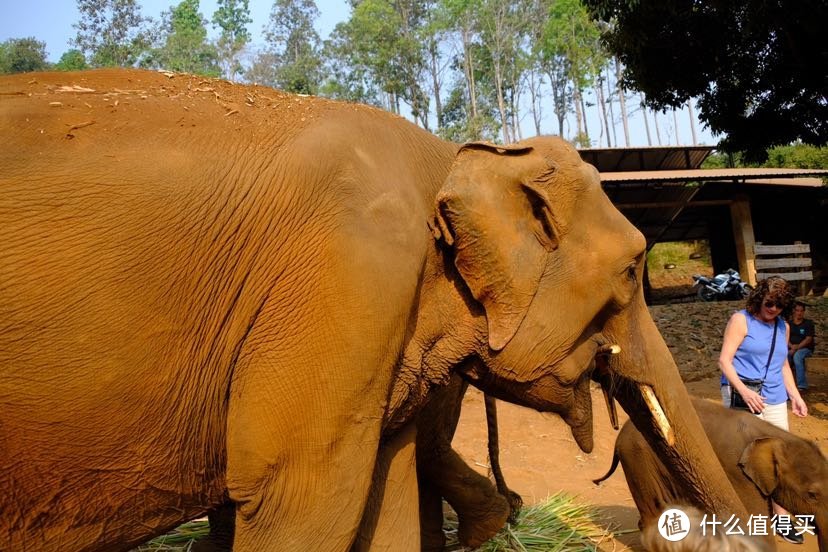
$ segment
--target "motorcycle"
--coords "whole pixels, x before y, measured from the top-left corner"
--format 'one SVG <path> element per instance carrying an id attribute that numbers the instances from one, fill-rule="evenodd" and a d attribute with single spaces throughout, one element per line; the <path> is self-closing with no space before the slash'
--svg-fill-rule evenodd
<path id="1" fill-rule="evenodd" d="M 728 269 L 723 273 L 719 274 L 711 278 L 699 275 L 693 275 L 694 283 L 694 287 L 698 286 L 697 295 L 702 301 L 709 302 L 719 300 L 738 300 L 747 297 L 752 290 L 752 286 L 742 281 L 739 272 L 733 269 Z"/>

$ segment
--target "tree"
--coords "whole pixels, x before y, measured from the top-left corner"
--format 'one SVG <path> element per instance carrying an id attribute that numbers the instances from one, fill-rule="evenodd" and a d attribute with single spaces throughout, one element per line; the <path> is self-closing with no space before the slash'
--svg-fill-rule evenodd
<path id="1" fill-rule="evenodd" d="M 727 134 L 719 146 L 730 151 L 743 151 L 751 159 L 764 159 L 769 145 L 789 143 L 797 139 L 816 145 L 828 144 L 828 66 L 825 59 L 824 23 L 828 18 L 828 4 L 823 0 L 802 0 L 795 2 L 767 2 L 756 0 L 736 0 L 725 2 L 690 0 L 645 0 L 622 2 L 607 0 L 583 0 L 593 16 L 611 22 L 604 36 L 607 46 L 623 62 L 626 85 L 644 92 L 653 107 L 677 107 L 696 96 L 700 119 L 716 134 Z"/>
<path id="2" fill-rule="evenodd" d="M 481 44 L 486 50 L 491 63 L 491 81 L 494 87 L 495 98 L 501 120 L 501 128 L 503 135 L 503 142 L 508 144 L 517 140 L 516 126 L 511 120 L 516 110 L 515 101 L 517 94 L 516 88 L 523 70 L 524 60 L 521 54 L 528 31 L 527 20 L 527 2 L 506 2 L 502 0 L 482 0 L 478 14 Z"/>
<path id="3" fill-rule="evenodd" d="M 321 78 L 320 38 L 314 27 L 314 22 L 320 15 L 314 0 L 275 0 L 271 10 L 269 21 L 264 30 L 267 49 L 254 63 L 253 74 L 257 74 L 263 83 L 275 86 L 289 92 L 308 94 L 316 94 L 319 89 Z"/>
<path id="4" fill-rule="evenodd" d="M 238 58 L 241 52 L 251 39 L 247 26 L 251 21 L 249 9 L 249 0 L 217 0 L 217 10 L 213 13 L 212 24 L 222 30 L 216 43 L 219 59 L 222 66 L 224 75 L 231 80 L 243 71 Z"/>
<path id="5" fill-rule="evenodd" d="M 579 0 L 557 0 L 549 6 L 546 18 L 546 26 L 541 37 L 541 48 L 544 59 L 549 60 L 561 59 L 571 85 L 572 100 L 576 117 L 577 133 L 574 141 L 579 145 L 589 147 L 590 141 L 585 122 L 583 91 L 595 80 L 604 62 L 605 54 L 599 44 L 600 34 L 597 25 L 589 19 L 589 15 Z"/>
<path id="6" fill-rule="evenodd" d="M 33 37 L 24 38 L 8 39 L 0 44 L 0 74 L 7 74 L 46 70 L 48 66 L 46 59 L 46 43 L 37 40 Z"/>
<path id="7" fill-rule="evenodd" d="M 364 91 L 375 89 L 380 93 L 374 97 L 380 105 L 395 113 L 401 113 L 402 101 L 410 106 L 414 121 L 427 129 L 429 125 L 429 98 L 423 91 L 430 86 L 425 83 L 429 72 L 426 61 L 429 44 L 427 28 L 429 21 L 426 15 L 428 3 L 422 0 L 361 0 L 352 2 L 353 8 L 350 19 L 337 25 L 327 48 L 329 64 L 335 65 L 340 74 L 345 74 L 349 82 L 354 83 L 356 77 L 362 81 L 359 87 Z M 329 80 L 325 88 L 332 88 Z M 353 73 L 354 77 L 348 77 L 346 73 Z"/>
<path id="8" fill-rule="evenodd" d="M 70 42 L 86 55 L 91 65 L 96 67 L 115 66 L 133 66 L 148 47 L 147 36 L 144 27 L 148 20 L 141 15 L 137 0 L 76 0 L 81 19 L 72 26 L 77 30 L 76 37 Z"/>
<path id="9" fill-rule="evenodd" d="M 221 73 L 218 64 L 218 55 L 215 47 L 207 42 L 206 21 L 199 11 L 199 0 L 184 0 L 162 14 L 161 44 L 153 50 L 143 65 L 152 67 L 217 77 Z"/>
<path id="10" fill-rule="evenodd" d="M 82 52 L 76 49 L 70 49 L 63 54 L 54 68 L 63 71 L 77 71 L 87 69 L 88 67 L 86 60 Z"/>

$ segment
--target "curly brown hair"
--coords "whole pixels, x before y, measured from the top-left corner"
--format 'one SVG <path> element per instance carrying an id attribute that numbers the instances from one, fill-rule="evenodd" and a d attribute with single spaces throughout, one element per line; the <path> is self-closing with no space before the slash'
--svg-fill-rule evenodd
<path id="1" fill-rule="evenodd" d="M 778 302 L 782 307 L 779 317 L 788 318 L 793 310 L 795 298 L 791 285 L 783 278 L 777 276 L 773 276 L 759 282 L 746 299 L 746 310 L 753 315 L 757 315 L 760 311 L 763 301 L 767 299 Z"/>

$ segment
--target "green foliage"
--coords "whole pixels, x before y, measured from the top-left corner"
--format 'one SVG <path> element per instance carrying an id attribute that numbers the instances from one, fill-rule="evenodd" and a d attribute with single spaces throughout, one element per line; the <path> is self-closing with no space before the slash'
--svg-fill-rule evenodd
<path id="1" fill-rule="evenodd" d="M 82 52 L 76 49 L 70 49 L 63 54 L 58 62 L 54 67 L 56 70 L 65 71 L 77 71 L 87 69 L 88 67 L 86 60 Z"/>
<path id="2" fill-rule="evenodd" d="M 26 38 L 13 38 L 0 43 L 0 74 L 7 74 L 40 71 L 48 69 L 48 64 L 46 60 L 46 43 L 37 40 L 33 37 Z"/>
<path id="3" fill-rule="evenodd" d="M 334 55 L 341 56 L 338 60 L 341 67 L 345 67 L 376 82 L 378 89 L 391 98 L 404 96 L 404 66 L 401 59 L 404 55 L 404 51 L 411 46 L 399 32 L 403 22 L 391 3 L 386 0 L 362 0 L 355 8 L 349 20 L 336 26 L 334 37 L 338 47 L 332 50 Z M 399 111 L 392 99 L 386 105 L 393 111 Z"/>
<path id="4" fill-rule="evenodd" d="M 828 103 L 825 96 L 825 50 L 824 23 L 828 18 L 828 4 L 823 0 L 802 0 L 795 2 L 756 2 L 748 0 L 721 2 L 681 0 L 642 0 L 634 2 L 617 2 L 610 0 L 583 0 L 593 14 L 609 23 L 605 37 L 609 49 L 620 58 L 625 67 L 624 78 L 628 87 L 643 91 L 653 107 L 681 106 L 691 97 L 698 97 L 699 118 L 715 133 L 725 133 L 728 137 L 719 145 L 729 151 L 743 151 L 749 160 L 764 161 L 768 147 L 798 140 L 817 145 L 828 144 Z"/>
<path id="5" fill-rule="evenodd" d="M 313 25 L 320 14 L 314 0 L 275 0 L 272 7 L 268 24 L 265 28 L 265 35 L 267 50 L 259 55 L 256 61 L 248 74 L 248 78 L 254 77 L 259 82 L 277 87 L 290 92 L 306 94 L 318 94 L 321 78 L 320 38 Z"/>
<path id="6" fill-rule="evenodd" d="M 739 153 L 733 154 L 717 152 L 709 156 L 701 166 L 706 169 L 723 168 L 752 167 L 797 168 L 806 169 L 828 169 L 828 147 L 818 147 L 807 144 L 797 143 L 789 145 L 773 147 L 767 151 L 765 163 L 746 162 Z"/>
<path id="7" fill-rule="evenodd" d="M 469 105 L 465 98 L 463 83 L 459 83 L 452 89 L 443 109 L 443 123 L 438 130 L 437 133 L 441 138 L 458 143 L 462 143 L 481 140 L 496 141 L 500 129 L 495 114 L 492 109 L 478 111 L 477 115 L 471 114 L 468 110 Z"/>
<path id="8" fill-rule="evenodd" d="M 768 158 L 764 165 L 767 167 L 780 167 L 810 169 L 828 169 L 828 147 L 818 147 L 805 144 L 800 143 L 792 145 L 774 147 L 768 151 Z"/>
<path id="9" fill-rule="evenodd" d="M 153 48 L 142 64 L 147 67 L 212 76 L 218 76 L 220 72 L 218 64 L 218 55 L 215 47 L 207 42 L 206 21 L 199 11 L 199 0 L 184 0 L 163 14 L 160 34 L 159 46 Z"/>
<path id="10" fill-rule="evenodd" d="M 597 26 L 592 20 L 580 0 L 557 0 L 549 4 L 546 22 L 541 34 L 539 48 L 542 58 L 550 62 L 557 59 L 563 59 L 572 84 L 582 90 L 588 86 L 608 59 L 599 44 L 600 32 Z"/>
<path id="11" fill-rule="evenodd" d="M 237 57 L 252 38 L 246 26 L 252 22 L 249 11 L 249 0 L 217 0 L 217 9 L 214 13 L 212 20 L 213 25 L 221 30 L 216 46 L 220 62 L 224 69 L 224 75 L 231 79 L 242 73 L 243 69 Z"/>
<path id="12" fill-rule="evenodd" d="M 140 14 L 140 8 L 136 0 L 76 0 L 81 19 L 72 26 L 78 31 L 72 42 L 87 58 L 92 67 L 122 66 L 134 66 L 149 46 L 146 25 L 149 21 Z"/>

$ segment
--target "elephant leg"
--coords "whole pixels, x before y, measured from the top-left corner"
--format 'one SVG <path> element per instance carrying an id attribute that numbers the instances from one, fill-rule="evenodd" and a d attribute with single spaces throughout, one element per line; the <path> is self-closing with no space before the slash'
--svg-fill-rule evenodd
<path id="1" fill-rule="evenodd" d="M 458 538 L 463 547 L 476 548 L 491 538 L 504 527 L 511 513 L 510 505 L 506 498 L 498 492 L 489 480 L 472 469 L 465 462 L 452 448 L 443 454 L 438 466 L 444 475 L 435 474 L 431 481 L 439 481 L 436 486 L 441 494 L 458 514 Z"/>
<path id="2" fill-rule="evenodd" d="M 440 552 L 445 548 L 446 538 L 443 529 L 444 516 L 443 511 L 443 497 L 431 482 L 423 481 L 418 469 L 420 513 L 420 528 L 421 548 L 422 552 Z"/>
<path id="3" fill-rule="evenodd" d="M 191 548 L 192 552 L 231 552 L 233 548 L 233 541 L 235 521 L 235 504 L 229 501 L 215 508 L 208 513 L 208 518 L 210 531 L 209 535 L 195 542 Z"/>
<path id="4" fill-rule="evenodd" d="M 411 423 L 389 441 L 381 446 L 373 476 L 371 490 L 357 538 L 351 550 L 357 552 L 400 551 L 405 550 L 420 551 L 419 503 L 415 452 L 416 434 L 416 426 Z"/>
<path id="5" fill-rule="evenodd" d="M 272 360 L 260 366 L 237 367 L 239 381 L 233 381 L 230 395 L 227 430 L 227 485 L 230 498 L 237 504 L 233 552 L 276 552 L 284 550 L 322 550 L 334 552 L 348 550 L 355 539 L 368 496 L 379 443 L 386 391 L 381 386 L 377 392 L 366 382 L 373 374 L 356 373 L 350 366 L 364 366 L 367 361 L 348 358 L 347 352 L 336 351 L 341 357 L 307 358 L 282 363 Z M 283 374 L 297 371 L 299 366 L 325 366 L 325 370 L 305 370 L 303 379 L 292 381 Z M 341 382 L 346 377 L 356 381 L 347 389 L 342 389 Z M 327 378 L 326 374 L 348 374 L 340 378 Z"/>
<path id="6" fill-rule="evenodd" d="M 446 388 L 437 391 L 418 417 L 417 463 L 421 492 L 421 522 L 423 526 L 423 542 L 433 543 L 434 550 L 442 532 L 442 504 L 434 496 L 442 496 L 454 509 L 458 516 L 458 537 L 463 546 L 476 547 L 492 537 L 504 526 L 510 514 L 510 505 L 489 480 L 472 469 L 465 462 L 450 446 L 459 418 L 462 400 L 468 385 L 460 378 L 455 376 Z"/>

